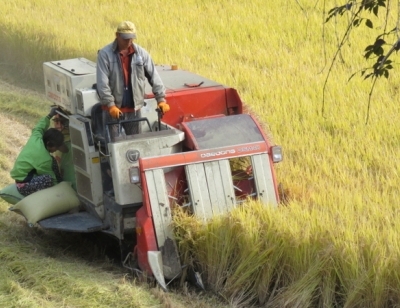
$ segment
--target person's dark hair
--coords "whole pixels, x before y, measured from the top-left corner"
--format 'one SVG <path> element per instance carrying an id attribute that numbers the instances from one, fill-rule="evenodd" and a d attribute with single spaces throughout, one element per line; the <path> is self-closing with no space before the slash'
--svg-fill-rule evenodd
<path id="1" fill-rule="evenodd" d="M 64 135 L 58 130 L 54 128 L 49 128 L 43 135 L 43 141 L 46 147 L 60 147 L 64 142 Z"/>

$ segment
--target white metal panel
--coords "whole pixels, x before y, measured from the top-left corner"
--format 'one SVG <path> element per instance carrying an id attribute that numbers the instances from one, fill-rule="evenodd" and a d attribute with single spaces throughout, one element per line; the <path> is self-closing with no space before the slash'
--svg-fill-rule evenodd
<path id="1" fill-rule="evenodd" d="M 228 160 L 218 160 L 220 161 L 215 161 L 204 163 L 208 186 L 208 189 L 210 197 L 210 201 L 212 205 L 213 215 L 222 214 L 231 210 L 235 205 L 235 196 L 233 188 L 232 176 Z"/>
<path id="2" fill-rule="evenodd" d="M 186 173 L 189 186 L 189 191 L 191 198 L 193 212 L 197 217 L 201 217 L 205 220 L 209 219 L 215 215 L 222 214 L 232 209 L 236 203 L 231 172 L 228 160 L 218 160 L 220 161 L 215 161 L 185 166 Z"/>
<path id="3" fill-rule="evenodd" d="M 71 144 L 71 149 L 72 153 L 77 185 L 76 185 L 78 195 L 93 204 L 95 210 L 101 219 L 104 219 L 103 196 L 103 191 L 99 152 L 95 149 L 96 148 L 88 143 L 87 119 L 77 115 L 73 115 L 69 117 L 69 121 Z"/>
<path id="4" fill-rule="evenodd" d="M 202 220 L 207 220 L 213 216 L 212 207 L 208 192 L 208 187 L 204 169 L 204 164 L 202 163 L 185 166 L 185 170 L 189 188 L 190 197 L 192 205 L 192 210 L 195 215 L 204 219 Z"/>
<path id="5" fill-rule="evenodd" d="M 162 169 L 157 169 L 153 170 L 145 171 L 146 180 L 148 185 L 151 209 L 152 210 L 153 222 L 157 240 L 158 248 L 162 256 L 162 269 L 164 277 L 168 279 L 173 279 L 180 275 L 182 271 L 177 247 L 172 230 L 172 221 L 171 210 L 169 202 L 168 195 L 164 173 Z"/>
<path id="6" fill-rule="evenodd" d="M 264 203 L 272 205 L 277 207 L 277 200 L 276 196 L 275 191 L 272 172 L 269 158 L 267 154 L 259 154 L 251 156 L 254 178 L 257 193 L 257 197 Z"/>
<path id="7" fill-rule="evenodd" d="M 218 208 L 219 206 L 219 199 L 220 199 L 217 193 L 217 192 L 222 190 L 220 184 L 218 180 L 219 176 L 218 175 L 218 161 L 213 162 L 205 163 L 204 164 L 204 169 L 207 187 L 205 191 L 206 193 L 208 190 L 209 199 L 211 206 L 212 214 L 215 215 L 221 212 Z"/>
<path id="8" fill-rule="evenodd" d="M 100 102 L 99 98 L 95 89 L 87 88 L 83 88 L 85 89 L 77 89 L 76 92 L 77 105 L 76 106 L 76 112 L 84 116 L 91 116 L 91 111 L 93 106 Z"/>
<path id="9" fill-rule="evenodd" d="M 133 203 L 142 202 L 142 194 L 141 189 L 137 187 L 137 185 L 131 183 L 128 173 L 129 168 L 138 166 L 138 161 L 134 162 L 127 159 L 127 153 L 133 149 L 139 151 L 141 158 L 156 156 L 160 156 L 164 154 L 169 154 L 176 153 L 181 151 L 181 142 L 184 138 L 184 133 L 176 129 L 167 131 L 154 132 L 143 134 L 133 135 L 134 138 L 130 139 L 123 139 L 119 141 L 108 143 L 108 148 L 110 155 L 110 162 L 112 174 L 115 197 L 116 202 L 122 205 Z"/>
<path id="10" fill-rule="evenodd" d="M 56 104 L 61 106 L 73 114 L 77 113 L 75 89 L 90 88 L 96 83 L 96 63 L 84 58 L 75 58 L 66 60 L 47 62 L 43 64 L 45 83 L 45 92 L 48 99 Z"/>
<path id="11" fill-rule="evenodd" d="M 184 85 L 186 84 L 199 84 L 199 88 L 223 86 L 215 81 L 214 81 L 188 71 L 184 70 L 176 69 L 178 70 L 172 70 L 170 65 L 156 65 L 155 68 L 158 72 L 162 81 L 163 81 L 165 87 L 169 90 L 176 91 L 174 90 L 187 91 L 193 91 L 193 88 Z M 146 82 L 146 86 L 145 90 L 146 94 L 152 95 L 152 89 L 150 84 Z"/>
<path id="12" fill-rule="evenodd" d="M 236 199 L 234 187 L 232 177 L 232 172 L 230 166 L 229 160 L 221 160 L 223 161 L 219 161 L 219 165 L 221 178 L 221 182 L 223 187 L 224 195 L 225 207 L 225 211 L 229 211 L 233 209 L 236 205 Z"/>
<path id="13" fill-rule="evenodd" d="M 152 211 L 154 225 L 157 239 L 158 247 L 162 247 L 168 237 L 172 239 L 174 238 L 172 231 L 171 226 L 172 219 L 170 206 L 167 192 L 166 187 L 165 177 L 162 169 L 157 169 L 151 170 L 145 172 L 147 184 L 149 191 L 150 202 Z"/>

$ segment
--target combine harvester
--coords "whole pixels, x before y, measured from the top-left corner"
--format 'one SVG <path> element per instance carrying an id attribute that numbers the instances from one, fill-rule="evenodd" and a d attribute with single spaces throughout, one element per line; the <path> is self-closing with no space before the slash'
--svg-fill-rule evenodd
<path id="1" fill-rule="evenodd" d="M 125 135 L 122 128 L 118 137 L 111 141 L 109 125 L 122 122 L 103 123 L 101 106 L 95 89 L 97 64 L 83 58 L 47 62 L 43 65 L 46 96 L 61 109 L 60 116 L 68 118 L 77 195 L 81 203 L 81 211 L 54 216 L 38 221 L 41 228 L 77 232 L 104 232 L 122 241 L 135 242 L 127 258 L 134 258 L 138 270 L 154 277 L 163 289 L 167 289 L 167 282 L 181 276 L 182 266 L 171 226 L 173 207 L 184 206 L 189 212 L 206 221 L 214 216 L 226 213 L 250 197 L 257 199 L 269 206 L 277 206 L 279 202 L 278 188 L 273 164 L 282 160 L 282 150 L 280 146 L 273 145 L 253 116 L 243 113 L 242 102 L 236 90 L 192 73 L 169 66 L 155 66 L 166 88 L 166 98 L 171 110 L 164 115 L 160 114 L 150 86 L 146 87 L 145 106 L 141 109 L 140 133 L 136 135 Z M 242 163 L 240 169 L 234 169 L 238 162 Z"/>

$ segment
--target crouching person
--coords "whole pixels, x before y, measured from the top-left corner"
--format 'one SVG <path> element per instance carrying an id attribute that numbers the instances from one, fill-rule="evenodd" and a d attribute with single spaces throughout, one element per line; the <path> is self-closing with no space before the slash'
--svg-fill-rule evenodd
<path id="1" fill-rule="evenodd" d="M 53 127 L 62 132 L 64 136 L 64 141 L 65 149 L 59 149 L 51 155 L 57 160 L 63 181 L 71 182 L 72 187 L 76 190 L 76 180 L 74 167 L 71 148 L 71 143 L 69 129 L 69 119 L 57 114 L 52 119 Z"/>
<path id="2" fill-rule="evenodd" d="M 33 129 L 30 137 L 18 156 L 12 169 L 10 175 L 16 182 L 17 189 L 22 195 L 27 196 L 35 192 L 52 186 L 62 181 L 58 165 L 56 159 L 50 154 L 58 150 L 65 151 L 64 138 L 63 134 L 58 130 L 54 128 L 49 128 L 50 120 L 56 113 L 57 108 L 52 108 L 48 115 L 40 119 Z"/>

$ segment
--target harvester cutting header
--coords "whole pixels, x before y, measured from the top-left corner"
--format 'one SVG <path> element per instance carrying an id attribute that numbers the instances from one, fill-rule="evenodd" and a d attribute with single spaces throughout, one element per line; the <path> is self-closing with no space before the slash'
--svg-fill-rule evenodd
<path id="1" fill-rule="evenodd" d="M 281 147 L 272 145 L 266 134 L 252 115 L 243 113 L 243 104 L 236 90 L 195 74 L 169 66 L 155 66 L 166 88 L 166 100 L 171 108 L 168 113 L 156 112 L 158 106 L 150 86 L 146 86 L 145 103 L 141 110 L 141 117 L 134 120 L 138 126 L 138 133 L 130 135 L 123 128 L 124 121 L 105 122 L 96 88 L 96 63 L 82 58 L 43 63 L 46 94 L 49 100 L 61 108 L 60 116 L 68 119 L 75 180 L 74 186 L 81 204 L 81 211 L 50 217 L 39 221 L 40 227 L 75 232 L 91 232 L 100 231 L 111 235 L 122 241 L 131 240 L 135 243 L 130 255 L 137 263 L 138 269 L 154 276 L 163 288 L 167 287 L 165 280 L 171 280 L 181 275 L 182 267 L 171 227 L 173 207 L 184 207 L 191 213 L 204 220 L 226 213 L 250 197 L 257 199 L 270 206 L 277 206 L 279 202 L 278 187 L 273 164 L 283 160 Z M 112 125 L 119 127 L 117 135 L 110 134 Z"/>

